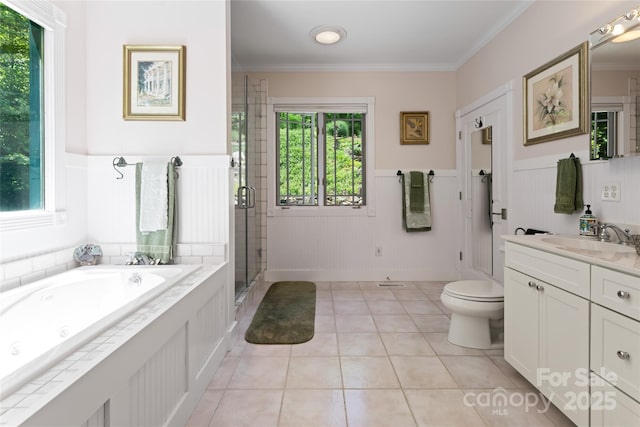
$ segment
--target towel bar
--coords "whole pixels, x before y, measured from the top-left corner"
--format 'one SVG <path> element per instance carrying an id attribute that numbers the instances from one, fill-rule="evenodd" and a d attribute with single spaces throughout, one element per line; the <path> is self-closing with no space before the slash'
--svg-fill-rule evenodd
<path id="1" fill-rule="evenodd" d="M 116 179 L 123 179 L 124 177 L 123 173 L 116 168 L 119 168 L 136 165 L 131 163 L 127 163 L 127 162 L 123 156 L 119 156 L 112 159 L 112 165 L 114 169 L 120 176 L 116 177 Z M 179 156 L 173 156 L 170 160 L 177 178 L 180 177 L 175 169 L 183 165 L 183 163 Z"/>

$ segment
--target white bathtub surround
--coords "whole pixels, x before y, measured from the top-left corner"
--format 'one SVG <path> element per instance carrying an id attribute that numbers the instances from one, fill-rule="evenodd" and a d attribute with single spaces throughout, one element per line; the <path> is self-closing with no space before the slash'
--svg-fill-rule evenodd
<path id="1" fill-rule="evenodd" d="M 228 342 L 226 320 L 229 316 L 226 290 L 227 264 L 202 266 L 165 292 L 89 341 L 45 372 L 0 402 L 3 423 L 10 425 L 81 425 L 90 419 L 102 426 L 107 419 L 112 425 L 125 426 L 150 425 L 184 425 L 190 414 L 227 350 Z M 163 390 L 162 395 L 145 392 L 145 384 L 153 390 Z"/>
<path id="2" fill-rule="evenodd" d="M 73 260 L 73 253 L 74 247 L 69 247 L 52 252 L 41 254 L 22 259 L 14 260 L 0 264 L 0 292 L 2 292 L 43 279 L 68 270 L 77 267 L 78 264 Z"/>

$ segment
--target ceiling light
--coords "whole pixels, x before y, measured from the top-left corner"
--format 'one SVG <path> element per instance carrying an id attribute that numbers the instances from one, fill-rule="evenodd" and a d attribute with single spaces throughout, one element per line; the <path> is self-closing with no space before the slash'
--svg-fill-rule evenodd
<path id="1" fill-rule="evenodd" d="M 329 45 L 337 43 L 346 37 L 346 32 L 343 28 L 334 26 L 320 26 L 312 29 L 310 34 L 314 41 L 321 44 L 325 45 Z"/>

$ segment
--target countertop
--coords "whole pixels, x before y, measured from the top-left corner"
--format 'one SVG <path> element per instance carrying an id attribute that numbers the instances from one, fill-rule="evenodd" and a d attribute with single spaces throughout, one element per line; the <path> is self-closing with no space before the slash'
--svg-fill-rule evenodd
<path id="1" fill-rule="evenodd" d="M 550 238 L 568 239 L 583 240 L 583 238 L 571 235 L 556 235 L 538 234 L 536 235 L 503 235 L 502 239 L 506 241 L 545 251 L 551 253 L 596 265 L 640 277 L 640 255 L 636 254 L 635 250 L 628 252 L 601 251 L 558 244 L 549 242 Z M 602 243 L 603 247 L 612 246 L 617 248 L 617 244 L 607 243 Z M 591 240 L 592 242 L 597 243 L 597 240 Z M 628 247 L 633 249 L 633 245 Z"/>

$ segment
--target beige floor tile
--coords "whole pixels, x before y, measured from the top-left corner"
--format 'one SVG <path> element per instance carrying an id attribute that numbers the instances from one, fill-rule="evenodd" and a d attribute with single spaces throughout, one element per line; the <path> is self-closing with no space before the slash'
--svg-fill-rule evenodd
<path id="1" fill-rule="evenodd" d="M 482 419 L 472 406 L 465 404 L 464 399 L 464 394 L 461 390 L 455 389 L 449 390 L 405 390 L 405 394 L 410 407 L 419 427 L 435 426 L 444 427 L 468 427 L 485 426 Z"/>
<path id="2" fill-rule="evenodd" d="M 336 290 L 336 289 L 332 290 L 332 293 L 334 301 L 364 301 L 364 297 L 361 290 L 359 289 L 346 289 L 342 290 L 340 289 Z"/>
<path id="3" fill-rule="evenodd" d="M 291 344 L 278 345 L 260 344 L 247 343 L 244 349 L 242 356 L 245 357 L 270 356 L 289 356 L 291 351 Z"/>
<path id="4" fill-rule="evenodd" d="M 510 388 L 514 387 L 514 383 L 486 356 L 440 356 L 441 360 L 455 379 L 460 388 L 492 388 L 499 387 Z"/>
<path id="5" fill-rule="evenodd" d="M 421 355 L 428 356 L 435 355 L 435 353 L 420 333 L 390 332 L 384 332 L 380 334 L 388 355 L 413 356 Z"/>
<path id="6" fill-rule="evenodd" d="M 418 328 L 422 332 L 448 332 L 450 323 L 450 318 L 443 314 L 411 314 L 410 316 Z"/>
<path id="7" fill-rule="evenodd" d="M 271 389 L 284 387 L 289 359 L 289 357 L 281 357 L 262 356 L 258 357 L 242 357 L 229 383 L 228 388 L 233 389 Z"/>
<path id="8" fill-rule="evenodd" d="M 331 315 L 322 315 L 316 314 L 315 318 L 314 331 L 315 333 L 324 332 L 331 332 L 335 333 L 336 331 L 335 316 Z"/>
<path id="9" fill-rule="evenodd" d="M 373 317 L 377 328 L 379 332 L 419 332 L 418 328 L 413 322 L 409 315 L 374 315 Z"/>
<path id="10" fill-rule="evenodd" d="M 316 332 L 311 340 L 303 343 L 292 345 L 291 355 L 295 357 L 304 356 L 334 356 L 339 354 L 338 350 L 337 335 L 335 332 Z"/>
<path id="11" fill-rule="evenodd" d="M 360 289 L 359 284 L 359 282 L 347 281 L 343 282 L 332 282 L 331 285 L 331 289 L 334 290 L 358 290 Z"/>
<path id="12" fill-rule="evenodd" d="M 317 300 L 332 299 L 332 295 L 330 287 L 322 288 L 316 287 L 316 296 Z"/>
<path id="13" fill-rule="evenodd" d="M 215 373 L 207 388 L 212 389 L 222 389 L 226 388 L 239 362 L 240 358 L 227 355 L 222 361 Z"/>
<path id="14" fill-rule="evenodd" d="M 410 411 L 403 394 L 401 390 L 344 390 L 348 423 L 349 427 L 407 427 L 416 425 Z"/>
<path id="15" fill-rule="evenodd" d="M 450 343 L 447 338 L 448 333 L 440 332 L 435 333 L 425 333 L 423 334 L 427 341 L 438 355 L 476 355 L 480 356 L 484 355 L 483 350 L 472 349 L 459 346 Z"/>
<path id="16" fill-rule="evenodd" d="M 367 304 L 371 313 L 374 314 L 407 314 L 406 310 L 401 303 L 395 300 L 368 300 Z"/>
<path id="17" fill-rule="evenodd" d="M 396 301 L 396 298 L 392 291 L 387 289 L 373 288 L 375 289 L 367 289 L 362 291 L 364 296 L 365 300 L 369 301 L 388 300 L 392 301 Z"/>
<path id="18" fill-rule="evenodd" d="M 394 388 L 399 388 L 400 385 L 388 357 L 367 356 L 359 357 L 341 356 L 341 364 L 344 388 L 354 389 L 371 389 Z"/>
<path id="19" fill-rule="evenodd" d="M 500 369 L 503 374 L 509 378 L 516 388 L 529 389 L 532 385 L 516 370 L 501 356 L 489 356 L 490 360 Z"/>
<path id="20" fill-rule="evenodd" d="M 426 298 L 425 300 L 400 301 L 408 314 L 443 314 L 443 313 L 438 306 Z"/>
<path id="21" fill-rule="evenodd" d="M 281 390 L 226 390 L 221 400 L 209 427 L 277 427 L 283 391 Z"/>
<path id="22" fill-rule="evenodd" d="M 278 427 L 346 427 L 346 420 L 344 399 L 342 389 L 337 390 L 285 390 L 283 399 L 281 415 Z"/>
<path id="23" fill-rule="evenodd" d="M 376 325 L 371 315 L 335 315 L 336 329 L 338 333 L 355 332 L 377 332 Z"/>
<path id="24" fill-rule="evenodd" d="M 197 427 L 208 426 L 214 415 L 219 403 L 223 396 L 224 392 L 223 390 L 218 390 L 206 389 L 198 404 L 189 419 L 185 427 Z"/>
<path id="25" fill-rule="evenodd" d="M 407 301 L 426 300 L 428 299 L 426 293 L 421 290 L 417 289 L 412 289 L 403 288 L 397 289 L 392 290 L 397 300 L 402 301 Z"/>
<path id="26" fill-rule="evenodd" d="M 342 387 L 342 379 L 341 374 L 340 361 L 338 357 L 325 357 L 301 357 L 291 358 L 287 375 L 286 388 L 291 389 L 334 389 Z"/>
<path id="27" fill-rule="evenodd" d="M 554 423 L 546 414 L 553 406 L 545 407 L 542 396 L 536 392 L 519 390 L 506 390 L 502 388 L 486 389 L 485 390 L 475 389 L 463 390 L 466 401 L 471 403 L 480 415 L 487 426 L 496 427 L 528 426 L 545 427 L 552 427 Z"/>
<path id="28" fill-rule="evenodd" d="M 338 334 L 338 343 L 340 356 L 386 356 L 387 353 L 379 334 L 376 332 L 364 332 L 360 333 L 342 333 Z"/>
<path id="29" fill-rule="evenodd" d="M 316 304 L 315 311 L 316 315 L 333 315 L 334 313 L 334 307 L 332 298 L 327 298 L 329 299 L 318 299 L 316 300 Z"/>
<path id="30" fill-rule="evenodd" d="M 390 358 L 401 384 L 404 389 L 450 388 L 457 388 L 458 386 L 454 380 L 438 357 L 430 356 L 392 356 Z"/>
<path id="31" fill-rule="evenodd" d="M 336 300 L 333 304 L 335 314 L 342 315 L 370 314 L 369 308 L 366 302 L 362 301 Z"/>

